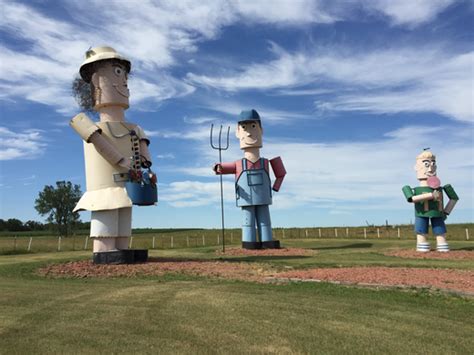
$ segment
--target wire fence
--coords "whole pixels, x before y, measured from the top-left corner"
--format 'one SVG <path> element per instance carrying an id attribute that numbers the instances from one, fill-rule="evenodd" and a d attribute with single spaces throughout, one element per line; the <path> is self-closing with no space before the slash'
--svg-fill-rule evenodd
<path id="1" fill-rule="evenodd" d="M 284 240 L 295 239 L 398 239 L 403 240 L 414 239 L 414 233 L 411 226 L 391 226 L 387 227 L 373 227 L 297 228 L 273 228 L 274 239 Z M 40 252 L 92 250 L 92 239 L 86 235 L 76 235 L 68 237 L 19 235 L 0 238 L 0 254 L 36 253 Z M 200 230 L 195 232 L 189 231 L 158 233 L 148 233 L 136 234 L 129 239 L 129 248 L 158 249 L 189 248 L 196 248 L 222 245 L 222 238 L 220 230 Z M 469 228 L 465 228 L 461 225 L 448 226 L 447 240 L 471 240 L 472 232 Z M 225 245 L 241 245 L 241 231 L 237 229 L 225 230 Z"/>

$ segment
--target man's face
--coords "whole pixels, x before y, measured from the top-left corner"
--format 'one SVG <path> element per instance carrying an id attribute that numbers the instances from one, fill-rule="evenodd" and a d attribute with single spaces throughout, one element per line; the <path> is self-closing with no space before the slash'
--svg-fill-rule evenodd
<path id="1" fill-rule="evenodd" d="M 436 171 L 437 167 L 436 164 L 436 160 L 433 158 L 426 158 L 422 159 L 417 159 L 416 166 L 415 164 L 415 168 L 417 175 L 417 179 L 420 180 L 425 180 L 432 176 L 436 176 Z"/>
<path id="2" fill-rule="evenodd" d="M 240 142 L 240 149 L 251 148 L 262 148 L 262 135 L 263 131 L 258 121 L 246 121 L 244 122 L 239 122 L 237 127 L 236 136 Z"/>
<path id="3" fill-rule="evenodd" d="M 95 109 L 106 106 L 123 106 L 125 109 L 129 107 L 129 90 L 127 85 L 128 75 L 125 67 L 117 63 L 105 62 L 99 68 L 92 76 L 92 82 L 96 90 L 96 96 Z M 99 89 L 99 94 L 97 94 L 97 89 Z"/>

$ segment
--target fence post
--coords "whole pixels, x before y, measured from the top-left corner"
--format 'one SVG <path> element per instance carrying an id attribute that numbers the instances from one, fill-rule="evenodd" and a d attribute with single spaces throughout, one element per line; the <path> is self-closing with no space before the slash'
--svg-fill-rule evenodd
<path id="1" fill-rule="evenodd" d="M 346 228 L 346 237 L 350 236 L 349 235 L 349 230 L 350 229 Z"/>
<path id="2" fill-rule="evenodd" d="M 133 243 L 133 236 L 131 236 L 130 239 L 129 247 L 131 250 Z"/>
<path id="3" fill-rule="evenodd" d="M 204 247 L 205 245 L 205 237 L 203 233 L 202 237 L 202 241 Z"/>
<path id="4" fill-rule="evenodd" d="M 62 251 L 61 250 L 61 236 L 58 236 L 58 252 Z"/>
<path id="5" fill-rule="evenodd" d="M 155 247 L 155 236 L 153 236 L 152 243 L 152 249 L 156 248 Z"/>
<path id="6" fill-rule="evenodd" d="M 217 238 L 217 245 L 220 245 L 220 237 L 218 233 Z"/>
<path id="7" fill-rule="evenodd" d="M 32 238 L 31 236 L 30 238 L 27 251 L 29 252 L 31 250 Z"/>
<path id="8" fill-rule="evenodd" d="M 364 239 L 367 239 L 367 232 L 365 227 L 364 230 Z"/>
<path id="9" fill-rule="evenodd" d="M 335 237 L 337 238 L 338 237 L 337 228 L 335 228 Z"/>
<path id="10" fill-rule="evenodd" d="M 465 229 L 466 235 L 466 240 L 469 240 L 469 232 L 467 228 Z"/>
<path id="11" fill-rule="evenodd" d="M 86 235 L 85 239 L 84 250 L 86 250 L 87 249 L 88 241 L 89 236 Z"/>
<path id="12" fill-rule="evenodd" d="M 233 232 L 231 232 L 231 245 L 233 242 Z"/>
<path id="13" fill-rule="evenodd" d="M 319 238 L 321 238 L 321 230 L 322 229 L 318 228 Z"/>
<path id="14" fill-rule="evenodd" d="M 399 240 L 400 238 L 400 228 L 398 227 L 397 230 L 397 234 Z"/>
<path id="15" fill-rule="evenodd" d="M 15 234 L 14 239 L 14 251 L 16 251 L 17 247 L 17 237 Z"/>
<path id="16" fill-rule="evenodd" d="M 308 232 L 309 231 L 305 230 L 305 235 L 307 239 L 308 237 Z"/>
<path id="17" fill-rule="evenodd" d="M 174 238 L 175 237 L 171 236 L 171 248 L 174 248 Z"/>
<path id="18" fill-rule="evenodd" d="M 282 238 L 285 239 L 285 231 L 286 230 L 282 229 Z"/>
<path id="19" fill-rule="evenodd" d="M 380 238 L 380 231 L 378 227 L 377 230 L 377 237 Z"/>

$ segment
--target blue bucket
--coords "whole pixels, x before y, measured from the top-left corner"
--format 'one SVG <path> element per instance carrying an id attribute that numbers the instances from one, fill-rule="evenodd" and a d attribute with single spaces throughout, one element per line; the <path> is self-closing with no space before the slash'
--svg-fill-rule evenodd
<path id="1" fill-rule="evenodd" d="M 126 189 L 129 197 L 132 201 L 133 205 L 146 206 L 150 205 L 154 205 L 157 201 L 157 185 L 150 180 L 149 172 L 145 171 L 142 175 L 142 181 L 127 181 L 125 184 Z"/>

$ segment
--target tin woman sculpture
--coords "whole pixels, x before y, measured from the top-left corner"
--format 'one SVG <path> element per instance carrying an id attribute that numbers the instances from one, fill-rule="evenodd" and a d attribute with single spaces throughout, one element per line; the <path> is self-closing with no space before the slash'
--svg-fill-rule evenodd
<path id="1" fill-rule="evenodd" d="M 87 51 L 85 60 L 80 68 L 81 79 L 77 79 L 74 84 L 77 99 L 84 109 L 98 111 L 100 122 L 95 122 L 82 112 L 71 120 L 70 125 L 84 140 L 84 149 L 87 190 L 75 207 L 75 211 L 86 210 L 91 211 L 91 226 L 90 235 L 93 240 L 93 259 L 95 263 L 128 263 L 147 260 L 147 250 L 128 250 L 129 240 L 131 233 L 132 205 L 152 205 L 157 201 L 156 176 L 150 171 L 151 162 L 148 146 L 150 142 L 141 128 L 135 124 L 126 122 L 124 112 L 129 106 L 129 93 L 127 82 L 132 63 L 110 47 L 97 47 Z"/>

